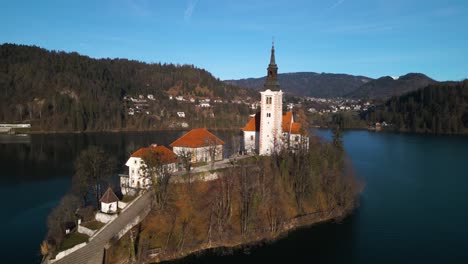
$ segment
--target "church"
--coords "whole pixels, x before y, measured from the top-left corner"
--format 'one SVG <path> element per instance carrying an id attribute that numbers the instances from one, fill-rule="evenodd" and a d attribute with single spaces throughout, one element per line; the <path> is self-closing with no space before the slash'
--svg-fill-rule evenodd
<path id="1" fill-rule="evenodd" d="M 243 129 L 242 146 L 244 153 L 249 154 L 269 155 L 283 147 L 291 148 L 298 145 L 302 137 L 301 132 L 301 124 L 294 121 L 294 116 L 292 112 L 287 112 L 283 114 L 283 93 L 280 89 L 278 78 L 278 67 L 275 60 L 275 49 L 273 43 L 271 53 L 270 62 L 267 69 L 267 78 L 264 87 L 264 91 L 260 92 L 261 96 L 261 101 L 260 103 L 261 111 L 252 116 Z"/>

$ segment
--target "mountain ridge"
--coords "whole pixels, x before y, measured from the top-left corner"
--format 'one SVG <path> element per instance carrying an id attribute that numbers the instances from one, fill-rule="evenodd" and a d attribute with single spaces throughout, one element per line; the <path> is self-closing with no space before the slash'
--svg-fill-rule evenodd
<path id="1" fill-rule="evenodd" d="M 345 74 L 306 72 L 292 72 L 290 73 L 282 73 L 278 75 L 279 80 L 282 90 L 288 93 L 301 96 L 329 98 L 344 97 L 358 99 L 385 99 L 392 96 L 396 96 L 422 88 L 428 85 L 438 83 L 435 80 L 421 73 L 410 73 L 397 77 L 385 76 L 375 79 L 366 76 Z M 248 78 L 236 80 L 225 80 L 226 83 L 256 90 L 262 90 L 266 77 L 260 77 L 258 78 Z"/>
<path id="2" fill-rule="evenodd" d="M 365 83 L 372 80 L 371 78 L 364 76 L 357 76 L 345 74 L 305 72 L 278 73 L 278 78 L 283 91 L 300 96 L 321 97 L 340 97 L 353 91 Z M 237 80 L 225 80 L 226 83 L 256 90 L 261 90 L 266 79 L 266 76 L 262 77 L 256 78 L 248 78 Z"/>

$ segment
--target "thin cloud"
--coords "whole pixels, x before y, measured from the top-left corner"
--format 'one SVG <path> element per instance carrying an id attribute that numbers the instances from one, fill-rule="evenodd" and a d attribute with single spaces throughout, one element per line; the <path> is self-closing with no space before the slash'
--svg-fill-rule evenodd
<path id="1" fill-rule="evenodd" d="M 198 1 L 199 0 L 189 0 L 188 3 L 188 4 L 184 12 L 184 19 L 185 21 L 189 21 L 190 20 L 192 16 Z"/>
<path id="2" fill-rule="evenodd" d="M 345 0 L 340 0 L 336 2 L 329 8 L 330 10 L 334 9 L 339 6 L 345 2 Z"/>
<path id="3" fill-rule="evenodd" d="M 321 30 L 326 33 L 351 33 L 349 34 L 358 33 L 356 34 L 363 33 L 372 33 L 388 31 L 393 31 L 394 27 L 389 25 L 373 24 L 360 24 L 356 25 L 347 25 L 328 28 Z"/>
<path id="4" fill-rule="evenodd" d="M 127 4 L 129 8 L 134 14 L 138 16 L 143 17 L 151 15 L 150 9 L 148 8 L 149 4 L 148 0 L 127 0 Z"/>

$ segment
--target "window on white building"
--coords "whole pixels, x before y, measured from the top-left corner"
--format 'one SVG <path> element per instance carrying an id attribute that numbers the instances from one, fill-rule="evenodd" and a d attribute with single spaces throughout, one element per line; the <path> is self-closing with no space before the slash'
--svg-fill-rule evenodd
<path id="1" fill-rule="evenodd" d="M 272 104 L 272 97 L 266 97 L 266 104 Z"/>
<path id="2" fill-rule="evenodd" d="M 254 136 L 252 134 L 250 138 L 251 140 L 252 142 L 254 140 Z"/>
<path id="3" fill-rule="evenodd" d="M 271 117 L 271 113 L 267 113 L 267 117 Z"/>

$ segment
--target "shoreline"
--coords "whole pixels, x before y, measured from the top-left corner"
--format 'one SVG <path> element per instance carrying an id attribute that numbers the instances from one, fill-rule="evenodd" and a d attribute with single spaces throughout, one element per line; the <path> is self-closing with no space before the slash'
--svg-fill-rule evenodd
<path id="1" fill-rule="evenodd" d="M 291 219 L 281 225 L 283 226 L 275 234 L 262 236 L 260 235 L 253 235 L 246 240 L 240 239 L 234 239 L 234 241 L 217 242 L 212 244 L 206 242 L 195 248 L 188 249 L 185 251 L 179 253 L 163 255 L 154 257 L 154 261 L 149 263 L 154 263 L 169 262 L 179 260 L 190 257 L 203 255 L 211 251 L 215 251 L 219 250 L 221 251 L 220 255 L 231 255 L 235 250 L 239 250 L 246 247 L 259 246 L 277 241 L 283 239 L 291 232 L 297 231 L 304 228 L 308 228 L 316 225 L 333 221 L 339 219 L 343 219 L 351 215 L 358 207 L 357 205 L 352 211 L 341 214 L 334 214 L 331 212 L 326 213 L 320 212 L 301 216 Z"/>

